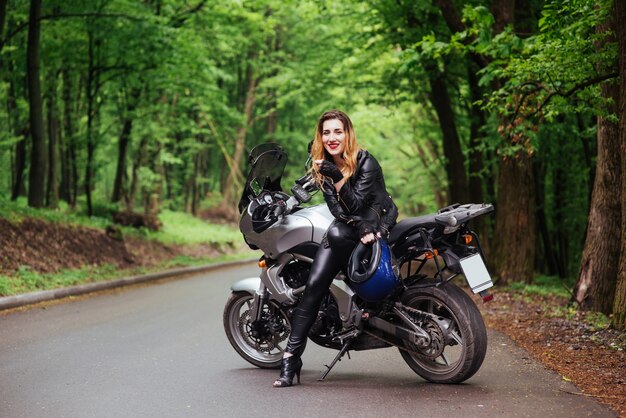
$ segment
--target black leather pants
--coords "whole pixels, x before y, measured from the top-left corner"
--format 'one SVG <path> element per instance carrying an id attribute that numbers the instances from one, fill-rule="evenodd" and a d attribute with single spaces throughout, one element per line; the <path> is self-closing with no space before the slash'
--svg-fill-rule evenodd
<path id="1" fill-rule="evenodd" d="M 319 308 L 322 300 L 327 293 L 333 279 L 339 271 L 347 265 L 351 254 L 359 239 L 357 231 L 349 225 L 335 221 L 331 225 L 326 234 L 327 243 L 320 245 L 313 262 L 307 284 L 301 300 L 294 312 L 291 333 L 285 351 L 299 356 L 303 353 L 307 340 L 308 333 L 317 317 Z"/>

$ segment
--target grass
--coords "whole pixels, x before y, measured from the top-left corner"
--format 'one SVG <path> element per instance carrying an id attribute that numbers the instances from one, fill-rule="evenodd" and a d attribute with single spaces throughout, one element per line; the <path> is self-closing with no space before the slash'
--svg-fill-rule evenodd
<path id="1" fill-rule="evenodd" d="M 0 275 L 0 296 L 8 296 L 37 291 L 48 290 L 100 281 L 109 280 L 161 271 L 178 267 L 198 266 L 221 262 L 238 260 L 250 258 L 250 253 L 239 252 L 212 258 L 206 257 L 194 257 L 178 256 L 153 267 L 139 267 L 128 269 L 117 269 L 114 265 L 108 264 L 97 266 L 87 266 L 77 269 L 65 269 L 55 273 L 38 273 L 31 270 L 26 266 L 22 266 L 13 276 Z"/>
<path id="2" fill-rule="evenodd" d="M 77 269 L 66 269 L 50 275 L 34 271 L 27 266 L 22 266 L 11 276 L 0 275 L 0 297 L 41 290 L 47 290 L 92 282 L 142 274 L 176 267 L 205 265 L 210 263 L 227 261 L 254 257 L 250 251 L 234 250 L 242 240 L 240 232 L 235 226 L 214 224 L 196 218 L 189 214 L 165 210 L 158 215 L 164 227 L 159 231 L 151 231 L 145 228 L 120 227 L 124 235 L 137 236 L 144 239 L 155 240 L 165 244 L 186 245 L 209 245 L 223 250 L 227 248 L 227 253 L 216 257 L 205 257 L 177 256 L 150 268 L 119 269 L 113 265 L 87 266 Z M 116 210 L 115 205 L 99 205 L 94 207 L 94 211 L 98 216 L 88 217 L 79 210 L 73 210 L 61 201 L 59 209 L 34 209 L 27 206 L 26 199 L 20 198 L 15 203 L 0 194 L 0 218 L 4 218 L 14 223 L 18 223 L 26 218 L 37 218 L 45 221 L 103 229 L 112 224 L 111 216 Z"/>
<path id="3" fill-rule="evenodd" d="M 593 332 L 609 328 L 611 324 L 610 318 L 600 312 L 585 311 L 581 311 L 571 304 L 570 306 L 549 306 L 546 310 L 548 317 L 561 318 L 571 321 L 580 321 L 590 327 Z"/>
<path id="4" fill-rule="evenodd" d="M 26 266 L 21 266 L 14 276 L 4 276 L 0 275 L 0 294 L 5 296 L 41 290 L 47 290 L 92 282 L 99 278 L 115 278 L 117 273 L 123 273 L 119 271 L 113 265 L 107 264 L 99 266 L 88 266 L 78 269 L 68 269 L 50 274 L 44 274 L 33 271 Z"/>
<path id="5" fill-rule="evenodd" d="M 110 215 L 107 218 L 107 211 L 100 206 L 96 216 L 88 217 L 83 213 L 70 207 L 64 202 L 59 202 L 59 209 L 39 208 L 37 209 L 28 207 L 26 198 L 20 197 L 14 202 L 0 194 L 0 217 L 4 218 L 14 223 L 19 222 L 28 217 L 35 218 L 50 222 L 57 222 L 96 228 L 104 228 L 111 223 Z M 108 210 L 114 210 L 114 206 L 110 206 Z"/>
<path id="6" fill-rule="evenodd" d="M 241 241 L 241 234 L 237 228 L 229 225 L 210 224 L 187 213 L 169 211 L 165 210 L 159 214 L 159 218 L 163 224 L 163 228 L 159 231 L 144 231 L 147 238 L 157 240 L 166 244 L 231 244 Z"/>
<path id="7" fill-rule="evenodd" d="M 568 298 L 571 296 L 571 290 L 574 285 L 574 279 L 569 278 L 565 279 L 554 276 L 539 276 L 534 278 L 532 283 L 528 284 L 520 282 L 515 282 L 508 285 L 506 289 L 524 296 L 549 296 L 553 295 Z"/>

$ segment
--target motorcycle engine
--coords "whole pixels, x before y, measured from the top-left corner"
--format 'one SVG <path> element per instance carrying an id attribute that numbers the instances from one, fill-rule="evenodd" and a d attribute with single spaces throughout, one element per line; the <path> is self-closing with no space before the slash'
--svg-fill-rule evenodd
<path id="1" fill-rule="evenodd" d="M 281 274 L 287 285 L 292 288 L 295 289 L 305 285 L 307 281 L 309 275 L 310 269 L 310 264 L 305 262 L 296 260 L 288 264 L 282 269 Z"/>

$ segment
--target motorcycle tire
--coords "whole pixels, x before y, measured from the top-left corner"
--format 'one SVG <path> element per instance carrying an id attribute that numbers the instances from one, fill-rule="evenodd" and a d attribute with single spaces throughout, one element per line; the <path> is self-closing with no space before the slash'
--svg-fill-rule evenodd
<path id="1" fill-rule="evenodd" d="M 410 288 L 401 296 L 402 303 L 407 306 L 434 314 L 449 325 L 443 331 L 445 345 L 442 353 L 433 359 L 426 351 L 422 356 L 420 349 L 409 342 L 405 342 L 406 350 L 400 349 L 400 353 L 405 361 L 414 372 L 426 380 L 436 383 L 460 383 L 472 377 L 480 368 L 486 355 L 487 341 L 487 335 L 485 325 L 479 310 L 468 294 L 450 282 L 438 286 Z M 431 283 L 436 283 L 433 279 Z"/>
<path id="2" fill-rule="evenodd" d="M 290 330 L 290 323 L 286 314 L 274 300 L 264 304 L 262 318 L 255 328 L 250 320 L 249 311 L 253 301 L 253 296 L 246 292 L 232 292 L 225 306 L 223 316 L 223 324 L 229 342 L 241 357 L 250 363 L 260 368 L 273 369 L 279 368 L 283 354 L 284 348 L 279 345 L 281 343 L 286 345 Z"/>

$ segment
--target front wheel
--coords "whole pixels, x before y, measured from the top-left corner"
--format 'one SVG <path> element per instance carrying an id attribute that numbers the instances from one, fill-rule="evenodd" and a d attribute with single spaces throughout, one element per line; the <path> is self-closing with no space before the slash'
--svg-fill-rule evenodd
<path id="1" fill-rule="evenodd" d="M 263 305 L 259 321 L 253 321 L 249 314 L 253 301 L 253 296 L 245 292 L 233 292 L 225 305 L 223 316 L 223 321 L 226 334 L 230 343 L 242 358 L 254 365 L 261 368 L 279 368 L 284 349 L 280 344 L 285 344 L 291 330 L 290 322 L 286 314 L 275 301 L 269 301 Z"/>
<path id="2" fill-rule="evenodd" d="M 434 287 L 408 289 L 402 296 L 402 303 L 412 308 L 431 313 L 439 318 L 439 322 L 446 325 L 442 330 L 442 336 L 441 340 L 443 347 L 436 350 L 420 348 L 410 342 L 405 342 L 405 350 L 399 349 L 403 358 L 413 371 L 426 380 L 436 383 L 459 383 L 468 379 L 476 373 L 482 364 L 485 357 L 487 345 L 487 334 L 483 319 L 478 309 L 470 297 L 460 289 L 451 283 L 447 283 Z"/>

